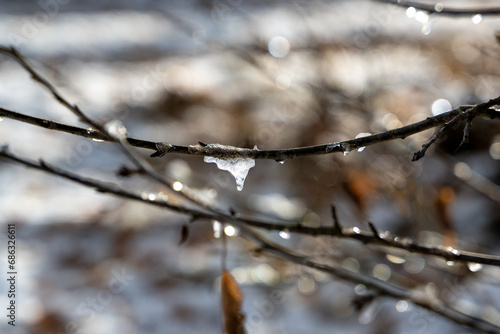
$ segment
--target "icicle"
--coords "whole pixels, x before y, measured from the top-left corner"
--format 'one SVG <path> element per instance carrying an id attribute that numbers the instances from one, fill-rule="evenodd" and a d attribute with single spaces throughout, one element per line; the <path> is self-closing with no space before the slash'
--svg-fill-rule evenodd
<path id="1" fill-rule="evenodd" d="M 244 183 L 249 170 L 251 168 L 255 166 L 255 160 L 250 158 L 234 158 L 226 159 L 209 156 L 205 156 L 204 161 L 208 163 L 216 163 L 219 169 L 228 171 L 232 174 L 235 179 L 237 186 L 237 190 L 240 191 L 243 189 Z M 233 147 L 216 144 L 209 144 L 208 147 L 217 147 L 222 149 L 227 148 L 233 148 Z"/>

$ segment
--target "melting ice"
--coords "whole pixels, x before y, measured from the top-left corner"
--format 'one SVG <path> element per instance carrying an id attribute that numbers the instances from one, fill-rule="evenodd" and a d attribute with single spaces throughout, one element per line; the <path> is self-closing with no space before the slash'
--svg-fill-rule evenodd
<path id="1" fill-rule="evenodd" d="M 232 174 L 235 179 L 237 186 L 237 190 L 240 191 L 243 189 L 244 183 L 249 170 L 251 168 L 255 166 L 255 160 L 250 158 L 235 158 L 225 159 L 214 157 L 209 156 L 205 156 L 204 161 L 208 163 L 216 163 L 219 169 L 228 171 Z M 225 146 L 217 144 L 210 144 L 209 146 L 216 145 L 222 148 Z"/>

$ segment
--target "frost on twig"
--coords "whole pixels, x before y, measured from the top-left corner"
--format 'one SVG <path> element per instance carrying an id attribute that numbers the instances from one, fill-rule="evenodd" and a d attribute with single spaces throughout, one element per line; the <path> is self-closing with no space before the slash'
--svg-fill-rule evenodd
<path id="1" fill-rule="evenodd" d="M 208 163 L 216 163 L 219 169 L 228 171 L 234 176 L 237 186 L 237 190 L 240 191 L 243 189 L 244 183 L 249 170 L 251 168 L 255 166 L 255 160 L 250 158 L 221 158 L 210 156 L 205 156 L 204 161 Z M 227 149 L 233 149 L 234 147 L 217 144 L 209 144 L 204 147 L 214 148 Z"/>

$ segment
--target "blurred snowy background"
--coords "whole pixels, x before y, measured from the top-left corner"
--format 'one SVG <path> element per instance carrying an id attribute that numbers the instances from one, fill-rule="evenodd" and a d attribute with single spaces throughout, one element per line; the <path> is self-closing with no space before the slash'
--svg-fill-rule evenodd
<path id="1" fill-rule="evenodd" d="M 498 17 L 444 17 L 368 1 L 255 1 L 233 0 L 197 1 L 95 1 L 43 0 L 37 3 L 25 1 L 0 1 L 0 44 L 16 46 L 68 98 L 97 120 L 121 119 L 132 137 L 187 145 L 202 142 L 265 149 L 312 145 L 354 138 L 359 133 L 374 133 L 403 126 L 463 104 L 479 103 L 497 96 L 500 91 L 500 49 L 494 34 L 500 27 Z M 208 223 L 193 223 L 187 243 L 178 246 L 185 217 L 101 193 L 0 159 L 0 223 L 15 223 L 18 231 L 19 301 L 18 325 L 14 328 L 0 322 L 2 333 L 221 333 L 219 284 L 221 244 Z M 312 226 L 330 224 L 329 204 L 335 201 L 342 224 L 367 229 L 368 218 L 380 229 L 432 244 L 447 244 L 470 250 L 500 255 L 500 122 L 477 119 L 473 124 L 470 144 L 454 155 L 461 138 L 462 126 L 455 127 L 419 162 L 409 162 L 413 153 L 432 136 L 432 131 L 347 154 L 310 157 L 279 163 L 261 160 L 250 170 L 243 191 L 238 192 L 233 177 L 199 158 L 173 155 L 152 159 L 145 150 L 138 150 L 161 172 L 197 189 L 223 208 L 284 219 L 299 219 Z M 246 294 L 243 307 L 249 333 L 445 333 L 460 330 L 456 325 L 401 301 L 381 299 L 358 313 L 351 301 L 363 289 L 267 256 L 253 257 L 250 244 L 236 236 L 229 240 L 228 266 Z M 499 270 L 454 264 L 403 252 L 384 253 L 354 242 L 268 233 L 284 245 L 314 255 L 317 260 L 355 270 L 377 278 L 438 291 L 450 304 L 494 320 L 500 318 Z M 0 145 L 8 144 L 13 153 L 48 162 L 81 174 L 116 183 L 145 194 L 166 191 L 139 176 L 124 178 L 115 174 L 123 166 L 133 167 L 114 145 L 45 130 L 5 118 L 0 124 Z M 11 59 L 0 56 L 0 107 L 81 127 L 76 117 L 60 106 Z M 496 1 L 443 1 L 443 5 L 494 5 Z M 8 298 L 1 292 L 0 305 L 7 305 Z M 2 271 L 6 266 L 6 255 L 1 255 Z M 8 287 L 2 278 L 0 292 Z"/>

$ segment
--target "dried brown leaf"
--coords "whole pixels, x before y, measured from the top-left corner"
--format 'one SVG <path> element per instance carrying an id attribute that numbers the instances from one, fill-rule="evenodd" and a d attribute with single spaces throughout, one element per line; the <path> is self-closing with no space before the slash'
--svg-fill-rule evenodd
<path id="1" fill-rule="evenodd" d="M 241 312 L 241 306 L 243 298 L 243 295 L 237 283 L 229 272 L 224 269 L 222 273 L 221 289 L 222 293 L 222 307 L 224 316 L 225 328 L 225 334 L 245 334 L 244 325 L 244 316 Z"/>

